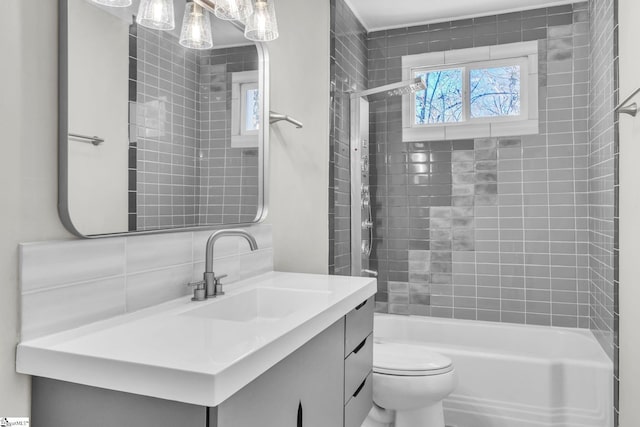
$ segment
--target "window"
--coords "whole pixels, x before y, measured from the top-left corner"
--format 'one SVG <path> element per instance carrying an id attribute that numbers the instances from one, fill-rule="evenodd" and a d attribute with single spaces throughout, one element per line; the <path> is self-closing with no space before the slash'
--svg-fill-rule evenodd
<path id="1" fill-rule="evenodd" d="M 470 69 L 469 76 L 470 81 L 469 87 L 470 118 L 493 117 L 512 117 L 521 115 L 521 64 L 510 64 L 509 65 Z"/>
<path id="2" fill-rule="evenodd" d="M 415 118 L 412 125 L 423 125 L 470 122 L 477 119 L 490 118 L 521 118 L 523 111 L 521 103 L 522 93 L 521 76 L 526 70 L 526 62 L 519 58 L 511 60 L 466 64 L 458 68 L 441 69 L 443 68 L 413 69 L 413 77 L 421 77 L 427 89 L 414 93 Z"/>
<path id="3" fill-rule="evenodd" d="M 246 83 L 240 85 L 242 103 L 241 104 L 241 114 L 243 125 L 240 130 L 241 135 L 256 135 L 259 129 L 259 92 L 257 83 Z"/>
<path id="4" fill-rule="evenodd" d="M 403 71 L 405 79 L 420 77 L 427 88 L 406 97 L 403 103 L 403 136 L 405 141 L 456 139 L 461 138 L 518 135 L 538 133 L 537 90 L 538 86 L 537 53 L 537 41 L 504 45 L 407 56 L 403 57 Z"/>
<path id="5" fill-rule="evenodd" d="M 257 71 L 249 71 L 245 72 L 238 72 L 232 73 L 232 128 L 231 147 L 258 147 L 258 135 L 260 119 L 260 95 L 257 81 L 259 76 Z"/>
<path id="6" fill-rule="evenodd" d="M 463 69 L 451 69 L 415 72 L 414 77 L 420 77 L 425 83 L 426 89 L 415 93 L 415 123 L 420 125 L 427 124 L 460 122 L 463 118 Z"/>

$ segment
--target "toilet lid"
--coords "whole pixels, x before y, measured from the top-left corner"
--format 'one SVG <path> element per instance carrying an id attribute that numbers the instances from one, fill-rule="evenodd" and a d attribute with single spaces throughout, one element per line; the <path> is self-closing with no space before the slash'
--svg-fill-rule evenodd
<path id="1" fill-rule="evenodd" d="M 373 354 L 373 371 L 382 374 L 404 376 L 425 376 L 443 374 L 453 370 L 453 365 L 451 359 L 441 354 L 429 350 L 425 345 L 390 342 L 376 340 L 374 343 Z"/>

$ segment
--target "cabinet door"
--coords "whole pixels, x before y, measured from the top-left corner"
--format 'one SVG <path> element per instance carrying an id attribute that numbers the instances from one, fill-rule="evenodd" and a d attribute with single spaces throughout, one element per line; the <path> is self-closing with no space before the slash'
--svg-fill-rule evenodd
<path id="1" fill-rule="evenodd" d="M 31 423 L 32 427 L 105 427 L 124 426 L 147 427 L 202 427 L 206 425 L 207 413 L 205 407 L 93 387 L 38 377 L 32 377 L 32 400 Z"/>
<path id="2" fill-rule="evenodd" d="M 341 427 L 343 422 L 344 340 L 344 320 L 341 319 L 266 372 L 226 401 L 217 408 L 217 423 L 211 427 Z"/>

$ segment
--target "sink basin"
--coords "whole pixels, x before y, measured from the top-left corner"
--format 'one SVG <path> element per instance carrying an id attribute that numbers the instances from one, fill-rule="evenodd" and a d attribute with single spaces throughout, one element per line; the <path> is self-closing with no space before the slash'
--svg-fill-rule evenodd
<path id="1" fill-rule="evenodd" d="M 20 373 L 205 407 L 216 407 L 249 384 L 341 318 L 376 292 L 376 280 L 368 278 L 269 272 L 228 287 L 226 295 L 203 302 L 194 302 L 186 295 L 173 301 L 20 343 L 17 350 L 16 370 Z"/>
<path id="2" fill-rule="evenodd" d="M 239 322 L 250 322 L 257 321 L 261 322 L 277 320 L 288 316 L 311 305 L 327 301 L 329 293 L 317 291 L 302 291 L 286 289 L 256 288 L 239 294 L 223 297 L 207 305 L 182 313 L 183 315 L 188 316 Z"/>

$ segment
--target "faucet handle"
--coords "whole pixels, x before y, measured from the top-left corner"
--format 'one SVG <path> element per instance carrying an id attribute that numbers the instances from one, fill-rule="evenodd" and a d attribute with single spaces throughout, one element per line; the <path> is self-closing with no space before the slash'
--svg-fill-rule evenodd
<path id="1" fill-rule="evenodd" d="M 224 295 L 225 293 L 222 287 L 223 285 L 221 281 L 223 278 L 228 277 L 228 274 L 223 274 L 219 276 L 214 276 L 215 290 L 216 288 L 215 294 L 218 295 Z"/>
<path id="2" fill-rule="evenodd" d="M 199 282 L 195 282 L 189 283 L 186 285 L 189 287 L 193 287 L 193 297 L 190 299 L 193 301 L 202 301 L 206 300 L 206 286 L 205 281 L 197 281 Z"/>

